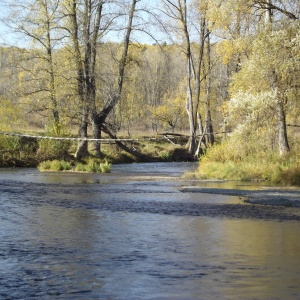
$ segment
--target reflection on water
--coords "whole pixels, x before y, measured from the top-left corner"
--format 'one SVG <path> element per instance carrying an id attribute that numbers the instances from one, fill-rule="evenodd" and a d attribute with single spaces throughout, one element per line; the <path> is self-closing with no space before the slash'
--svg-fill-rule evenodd
<path id="1" fill-rule="evenodd" d="M 27 186 L 31 190 L 21 193 L 18 189 L 4 190 L 0 191 L 0 299 L 191 299 L 300 299 L 300 221 L 265 221 L 242 219 L 183 216 L 108 210 L 102 210 L 98 204 L 107 199 L 118 201 L 137 201 L 141 197 L 145 197 L 144 203 L 156 196 L 161 199 L 159 203 L 164 201 L 178 203 L 180 194 L 171 184 L 162 184 L 158 186 L 159 194 L 150 183 L 144 182 L 144 187 L 129 182 L 117 183 L 114 178 L 113 184 L 105 183 L 105 186 L 99 183 L 89 185 L 90 193 L 83 190 L 80 195 L 80 186 L 73 190 L 71 185 L 62 187 L 56 185 L 56 192 L 45 185 Z M 138 189 L 134 193 L 117 194 L 112 192 L 113 189 L 127 189 L 131 186 Z M 199 195 L 191 194 L 183 194 L 185 201 L 198 201 Z M 166 189 L 167 194 L 162 194 L 160 189 Z"/>

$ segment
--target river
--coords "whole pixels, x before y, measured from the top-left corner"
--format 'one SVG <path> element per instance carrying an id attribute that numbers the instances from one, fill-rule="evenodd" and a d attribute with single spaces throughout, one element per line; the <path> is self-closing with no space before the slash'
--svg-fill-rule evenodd
<path id="1" fill-rule="evenodd" d="M 34 169 L 1 169 L 0 175 L 0 299 L 203 299 L 300 299 L 300 217 L 296 217 L 299 208 L 274 207 L 245 204 L 241 198 L 236 196 L 181 192 L 180 187 L 201 184 L 180 178 L 184 172 L 193 170 L 197 165 L 190 163 L 153 163 L 145 164 L 114 165 L 110 174 L 40 173 Z M 247 184 L 235 188 L 254 189 L 253 185 Z M 207 185 L 220 187 L 221 183 L 202 183 Z"/>

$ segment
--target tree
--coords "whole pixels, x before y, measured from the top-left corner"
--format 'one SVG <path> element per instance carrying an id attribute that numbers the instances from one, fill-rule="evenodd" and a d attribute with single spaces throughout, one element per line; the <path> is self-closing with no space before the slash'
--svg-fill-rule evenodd
<path id="1" fill-rule="evenodd" d="M 240 138 L 249 139 L 249 135 L 260 132 L 256 139 L 264 139 L 265 135 L 268 131 L 261 129 L 270 126 L 276 134 L 277 148 L 281 156 L 286 155 L 290 150 L 288 140 L 286 120 L 289 102 L 294 101 L 292 95 L 298 80 L 299 68 L 299 64 L 296 59 L 299 54 L 299 47 L 297 43 L 297 30 L 299 30 L 299 21 L 295 20 L 295 15 L 289 13 L 286 5 L 283 9 L 283 1 L 252 1 L 252 10 L 245 6 L 245 12 L 252 13 L 259 7 L 256 31 L 249 31 L 250 36 L 244 37 L 244 41 L 251 40 L 247 47 L 246 55 L 240 58 L 239 68 L 232 78 L 231 85 L 231 109 L 235 112 L 231 118 L 235 117 L 237 110 L 234 108 L 239 107 L 239 115 L 243 115 L 244 119 L 239 122 L 237 128 L 244 136 L 240 135 Z M 265 113 L 267 107 L 270 113 Z M 228 53 L 228 49 L 222 53 Z M 276 15 L 276 22 L 273 21 Z M 241 103 L 237 106 L 237 102 Z"/>
<path id="2" fill-rule="evenodd" d="M 69 32 L 72 43 L 77 76 L 77 92 L 80 103 L 81 119 L 79 127 L 79 136 L 82 140 L 79 141 L 75 156 L 79 159 L 88 155 L 88 143 L 86 140 L 88 132 L 88 120 L 91 107 L 95 102 L 96 93 L 95 88 L 95 71 L 97 48 L 98 39 L 100 34 L 100 24 L 102 16 L 102 10 L 105 1 L 99 1 L 85 0 L 82 4 L 78 1 L 68 0 L 65 6 L 65 13 L 68 17 Z"/>
<path id="3" fill-rule="evenodd" d="M 190 28 L 190 20 L 187 1 L 185 0 L 179 0 L 175 1 L 163 0 L 165 7 L 165 13 L 169 18 L 175 22 L 172 26 L 177 34 L 180 36 L 183 42 L 183 51 L 185 55 L 186 67 L 186 110 L 188 118 L 190 135 L 188 146 L 189 152 L 193 155 L 195 155 L 197 151 L 197 124 L 199 120 L 199 124 L 200 131 L 204 130 L 203 129 L 201 117 L 198 110 L 200 101 L 201 89 L 201 83 L 204 78 L 210 79 L 203 71 L 204 53 L 205 42 L 210 33 L 207 26 L 206 19 L 206 0 L 198 6 L 199 12 L 198 16 L 199 26 L 196 26 L 198 34 L 198 40 L 200 44 L 199 49 L 196 56 L 193 54 L 192 43 Z M 207 121 L 210 117 L 209 112 L 207 109 Z M 207 107 L 209 107 L 209 101 L 206 101 Z M 211 71 L 210 67 L 209 65 L 207 72 Z M 196 62 L 199 64 L 197 68 Z"/>
<path id="4" fill-rule="evenodd" d="M 174 99 L 175 98 L 170 98 L 169 99 L 170 95 L 166 95 L 166 99 L 165 99 L 164 104 L 162 104 L 156 107 L 149 107 L 152 112 L 153 118 L 167 124 L 171 129 L 173 131 L 183 117 L 182 108 L 184 102 L 184 98 L 179 96 Z"/>
<path id="5" fill-rule="evenodd" d="M 118 62 L 118 74 L 112 92 L 109 96 L 108 100 L 101 109 L 97 109 L 95 100 L 93 103 L 91 110 L 91 116 L 93 128 L 93 137 L 98 140 L 101 136 L 101 128 L 103 127 L 106 120 L 109 115 L 119 101 L 122 93 L 125 75 L 125 71 L 127 64 L 128 53 L 130 44 L 130 38 L 133 26 L 134 15 L 136 10 L 136 5 L 139 0 L 132 0 L 129 11 L 127 25 L 126 24 L 125 35 L 124 40 L 122 46 L 121 56 Z M 101 143 L 97 143 L 95 149 L 97 155 L 101 157 L 100 144 Z M 106 131 L 108 130 L 106 127 Z"/>
<path id="6" fill-rule="evenodd" d="M 55 48 L 61 39 L 59 31 L 59 18 L 58 11 L 60 0 L 31 0 L 23 2 L 16 1 L 8 2 L 9 6 L 12 10 L 12 14 L 16 16 L 9 21 L 10 27 L 16 32 L 26 38 L 31 44 L 35 51 L 31 50 L 24 58 L 23 62 L 19 62 L 19 67 L 27 79 L 23 84 L 23 90 L 21 92 L 24 97 L 36 95 L 45 99 L 42 109 L 50 110 L 52 115 L 50 119 L 57 131 L 60 125 L 58 102 L 56 89 L 57 87 L 57 69 L 55 63 L 54 54 Z M 28 67 L 28 59 L 30 56 L 30 60 L 35 60 L 36 66 L 35 71 Z"/>

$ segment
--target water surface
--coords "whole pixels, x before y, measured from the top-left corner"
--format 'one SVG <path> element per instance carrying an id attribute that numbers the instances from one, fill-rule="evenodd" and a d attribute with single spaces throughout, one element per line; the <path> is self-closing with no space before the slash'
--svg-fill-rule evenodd
<path id="1" fill-rule="evenodd" d="M 114 166 L 111 174 L 41 174 L 33 169 L 0 170 L 0 299 L 300 299 L 300 223 L 298 219 L 285 218 L 286 212 L 284 208 L 272 208 L 247 205 L 238 197 L 207 194 L 181 193 L 179 187 L 189 183 L 178 179 L 185 171 L 195 168 L 194 164 L 175 163 L 171 164 L 138 164 Z"/>

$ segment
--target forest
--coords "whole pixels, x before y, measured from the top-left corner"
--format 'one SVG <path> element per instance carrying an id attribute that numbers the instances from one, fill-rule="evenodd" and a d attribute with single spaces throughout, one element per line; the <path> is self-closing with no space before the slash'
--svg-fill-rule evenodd
<path id="1" fill-rule="evenodd" d="M 0 102 L 0 162 L 1 166 L 20 165 L 32 165 L 51 160 L 82 160 L 92 157 L 111 162 L 116 155 L 123 156 L 123 160 L 199 160 L 199 170 L 196 177 L 208 179 L 265 180 L 288 185 L 300 185 L 300 15 L 300 1 L 292 0 L 158 0 L 149 2 L 145 0 L 5 0 L 2 5 L 6 9 L 0 20 L 7 30 L 0 35 Z M 78 138 L 78 141 L 31 138 L 24 136 L 9 136 L 10 133 L 39 136 Z M 105 139 L 115 140 L 115 144 L 106 144 Z"/>

